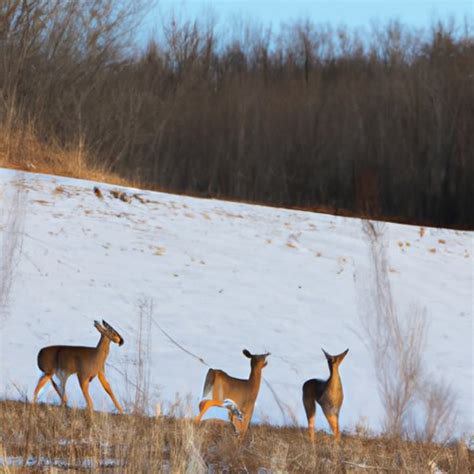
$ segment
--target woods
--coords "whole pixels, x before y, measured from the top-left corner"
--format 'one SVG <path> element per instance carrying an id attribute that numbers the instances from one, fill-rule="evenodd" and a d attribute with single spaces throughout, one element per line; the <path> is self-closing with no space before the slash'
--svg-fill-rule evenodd
<path id="1" fill-rule="evenodd" d="M 181 20 L 176 16 L 156 19 L 156 35 L 146 43 L 135 40 L 144 11 L 140 3 L 103 0 L 73 2 L 2 0 L 0 36 L 0 114 L 3 142 L 13 131 L 32 130 L 41 142 L 86 151 L 89 165 L 107 170 L 141 185 L 168 191 L 310 209 L 418 224 L 472 229 L 474 125 L 474 43 L 471 23 L 438 22 L 422 32 L 395 21 L 363 32 L 304 21 L 290 23 L 276 30 L 249 24 L 230 27 L 210 21 Z"/>

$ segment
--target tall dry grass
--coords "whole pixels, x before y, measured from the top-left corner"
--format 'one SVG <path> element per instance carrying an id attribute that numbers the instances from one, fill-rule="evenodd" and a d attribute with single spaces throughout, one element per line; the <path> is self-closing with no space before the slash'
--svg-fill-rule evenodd
<path id="1" fill-rule="evenodd" d="M 38 133 L 33 124 L 25 125 L 17 118 L 13 123 L 0 123 L 0 167 L 5 167 L 39 173 L 52 174 L 93 180 L 125 185 L 134 185 L 132 181 L 121 177 L 96 164 L 90 152 L 81 140 L 77 143 L 61 144 L 52 139 L 45 141 L 41 140 Z"/>
<path id="2" fill-rule="evenodd" d="M 193 472 L 253 472 L 268 472 L 337 473 L 374 471 L 379 472 L 435 472 L 468 473 L 474 466 L 474 453 L 461 444 L 447 445 L 405 441 L 400 438 L 369 437 L 345 435 L 338 446 L 331 436 L 318 432 L 316 444 L 309 443 L 304 430 L 297 428 L 280 428 L 264 425 L 252 425 L 244 442 L 240 442 L 226 423 L 208 421 L 201 426 L 194 426 L 191 419 L 98 413 L 91 419 L 84 410 L 68 409 L 45 405 L 34 406 L 22 402 L 2 401 L 0 405 L 0 469 L 13 472 L 27 472 L 49 468 L 122 472 Z"/>

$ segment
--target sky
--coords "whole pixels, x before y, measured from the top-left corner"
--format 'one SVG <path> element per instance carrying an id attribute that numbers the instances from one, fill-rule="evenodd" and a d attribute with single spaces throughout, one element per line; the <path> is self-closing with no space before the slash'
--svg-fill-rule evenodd
<path id="1" fill-rule="evenodd" d="M 474 14 L 474 0 L 371 0 L 367 1 L 353 0 L 340 1 L 336 0 L 158 0 L 157 10 L 161 13 L 165 13 L 174 10 L 196 18 L 211 13 L 220 22 L 238 18 L 248 19 L 276 27 L 283 23 L 308 17 L 316 23 L 329 23 L 334 26 L 343 25 L 351 27 L 368 27 L 374 21 L 379 21 L 383 23 L 391 19 L 397 19 L 415 27 L 428 27 L 433 20 L 440 19 L 447 19 L 451 16 L 460 20 L 467 16 L 472 18 Z"/>

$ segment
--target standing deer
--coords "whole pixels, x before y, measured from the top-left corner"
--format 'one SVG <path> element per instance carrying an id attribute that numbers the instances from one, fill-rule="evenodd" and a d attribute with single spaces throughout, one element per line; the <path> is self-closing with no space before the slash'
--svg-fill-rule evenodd
<path id="1" fill-rule="evenodd" d="M 231 422 L 242 437 L 244 436 L 247 430 L 251 419 L 261 383 L 262 370 L 267 364 L 266 358 L 271 354 L 269 353 L 258 355 L 251 354 L 248 350 L 244 349 L 243 353 L 250 361 L 251 369 L 249 379 L 238 379 L 230 376 L 222 370 L 209 369 L 205 381 L 203 392 L 203 399 L 211 395 L 211 399 L 205 399 L 200 402 L 199 407 L 200 411 L 199 415 L 195 418 L 195 422 L 199 423 L 203 415 L 210 407 L 215 406 L 226 407 L 229 411 L 229 417 Z"/>
<path id="2" fill-rule="evenodd" d="M 50 346 L 41 349 L 38 354 L 38 366 L 43 373 L 34 391 L 33 402 L 34 404 L 40 391 L 49 380 L 61 399 L 63 405 L 67 404 L 67 399 L 65 390 L 67 380 L 71 374 L 76 373 L 89 410 L 93 412 L 93 404 L 88 390 L 90 382 L 97 376 L 103 387 L 110 397 L 119 412 L 123 414 L 123 409 L 115 397 L 111 388 L 105 376 L 105 362 L 107 358 L 111 341 L 120 346 L 125 342 L 119 333 L 103 320 L 101 325 L 98 321 L 94 321 L 95 328 L 102 334 L 97 347 L 71 346 Z M 59 387 L 53 378 L 54 374 L 59 378 L 60 385 Z"/>
<path id="3" fill-rule="evenodd" d="M 316 402 L 321 406 L 324 414 L 334 434 L 336 440 L 339 441 L 340 437 L 339 426 L 339 413 L 343 400 L 343 390 L 341 381 L 338 370 L 341 363 L 347 354 L 349 349 L 338 355 L 333 356 L 322 350 L 326 357 L 330 372 L 330 377 L 325 381 L 317 379 L 313 379 L 306 381 L 303 385 L 303 402 L 308 422 L 308 430 L 311 441 L 314 441 L 314 433 L 316 409 Z"/>

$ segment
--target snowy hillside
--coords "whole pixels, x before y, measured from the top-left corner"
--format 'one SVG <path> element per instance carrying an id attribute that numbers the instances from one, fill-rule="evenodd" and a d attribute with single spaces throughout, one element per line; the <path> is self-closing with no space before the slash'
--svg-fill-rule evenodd
<path id="1" fill-rule="evenodd" d="M 333 354 L 351 349 L 340 369 L 346 397 L 341 412 L 341 429 L 352 429 L 359 421 L 378 430 L 382 413 L 369 352 L 365 346 L 359 318 L 361 300 L 359 291 L 369 263 L 360 220 L 257 206 L 126 189 L 127 194 L 139 193 L 140 199 L 132 197 L 128 203 L 112 196 L 109 191 L 118 187 L 98 184 L 104 198 L 95 196 L 93 182 L 0 170 L 0 235 L 4 234 L 8 212 L 17 186 L 23 188 L 24 228 L 20 261 L 15 269 L 8 310 L 1 323 L 0 356 L 0 397 L 20 398 L 25 394 L 31 396 L 39 375 L 35 357 L 42 346 L 53 344 L 96 345 L 99 337 L 92 320 L 103 318 L 113 325 L 126 340 L 122 348 L 112 344 L 107 366 L 107 375 L 118 398 L 123 401 L 133 396 L 133 386 L 124 384 L 124 373 L 134 377 L 140 301 L 153 300 L 153 318 L 176 342 L 211 365 L 238 377 L 248 377 L 249 361 L 241 354 L 244 347 L 255 353 L 272 352 L 262 385 L 254 419 L 281 423 L 285 421 L 270 388 L 293 410 L 301 426 L 306 422 L 301 401 L 301 384 L 310 377 L 327 377 L 327 366 L 320 347 Z M 450 382 L 459 396 L 460 420 L 457 433 L 474 432 L 472 406 L 473 382 L 473 233 L 432 228 L 420 233 L 419 227 L 388 224 L 390 275 L 396 307 L 403 315 L 413 304 L 426 308 L 429 324 L 425 358 L 432 372 Z M 175 345 L 153 322 L 151 326 L 151 396 L 166 409 L 177 393 L 189 399 L 196 413 L 207 367 Z M 97 409 L 113 410 L 113 405 L 95 379 L 90 390 Z M 75 377 L 70 378 L 67 389 L 70 404 L 85 405 Z M 41 394 L 41 400 L 59 402 L 51 386 Z M 318 410 L 316 425 L 327 430 L 327 422 Z"/>

